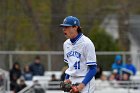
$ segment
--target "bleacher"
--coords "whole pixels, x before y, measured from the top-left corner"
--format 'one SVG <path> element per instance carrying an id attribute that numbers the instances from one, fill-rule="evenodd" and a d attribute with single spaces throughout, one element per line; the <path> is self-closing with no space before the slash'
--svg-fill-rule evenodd
<path id="1" fill-rule="evenodd" d="M 127 88 L 122 88 L 122 86 L 112 87 L 112 86 L 108 84 L 102 83 L 102 85 L 98 85 L 100 84 L 97 82 L 96 83 L 95 93 L 140 93 L 140 72 L 137 72 L 136 76 L 132 76 L 131 78 L 134 84 L 134 80 L 136 84 L 132 85 L 131 83 L 131 86 L 128 85 Z M 27 85 L 31 86 L 35 80 L 38 80 L 39 82 L 42 86 L 46 92 L 47 93 L 64 93 L 63 91 L 59 90 L 48 90 L 48 82 L 51 78 L 51 75 L 54 74 L 56 75 L 57 79 L 60 79 L 60 77 L 62 73 L 61 71 L 46 71 L 45 74 L 45 76 L 37 76 L 33 77 L 33 81 L 28 81 L 26 81 Z M 108 71 L 104 71 L 103 74 L 107 76 L 108 76 L 112 73 Z M 137 89 L 134 89 L 133 86 L 134 87 L 137 86 Z M 19 92 L 22 93 L 27 93 L 25 92 Z M 121 83 L 123 82 L 119 82 L 117 83 Z M 130 87 L 132 87 L 133 88 L 129 88 Z M 56 82 L 59 83 L 61 82 Z M 109 81 L 108 83 L 110 83 Z"/>

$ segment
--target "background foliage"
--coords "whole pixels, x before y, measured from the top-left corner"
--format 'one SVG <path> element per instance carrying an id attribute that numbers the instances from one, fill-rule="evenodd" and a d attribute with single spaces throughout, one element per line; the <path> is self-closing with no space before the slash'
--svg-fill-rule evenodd
<path id="1" fill-rule="evenodd" d="M 139 7 L 140 0 L 1 0 L 0 5 L 0 51 L 16 51 L 14 50 L 23 51 L 61 51 L 63 43 L 66 39 L 63 34 L 62 29 L 59 28 L 59 24 L 62 23 L 63 20 L 66 16 L 71 15 L 78 17 L 80 19 L 81 25 L 83 28 L 83 32 L 86 36 L 90 37 L 94 44 L 96 48 L 96 51 L 121 51 L 119 50 L 128 51 L 129 49 L 129 43 L 127 39 L 128 39 L 126 35 L 129 31 L 128 27 L 129 26 L 124 24 L 127 19 L 131 15 L 139 15 L 140 13 L 140 5 Z M 118 15 L 119 27 L 119 31 L 120 37 L 118 40 L 114 40 L 111 36 L 107 34 L 103 28 L 100 28 L 100 26 L 107 15 L 109 15 L 112 14 Z M 99 64 L 105 60 L 109 58 L 107 57 L 100 57 L 98 61 L 99 61 Z M 110 66 L 111 62 L 113 62 L 114 55 L 113 57 L 112 55 L 112 60 L 109 60 L 108 66 L 104 66 L 105 68 Z M 56 61 L 60 58 L 57 58 L 53 60 Z M 126 37 L 124 41 L 122 37 Z M 7 57 L 4 58 L 7 59 Z"/>
<path id="2" fill-rule="evenodd" d="M 98 34 L 101 32 L 104 38 L 103 42 L 112 42 L 109 46 L 113 46 L 114 47 L 113 43 L 115 41 L 105 41 L 110 39 L 105 39 L 106 38 L 111 38 L 111 37 L 105 34 L 104 30 L 100 31 L 98 31 L 102 29 L 94 28 L 94 24 L 95 25 L 100 25 L 104 18 L 109 14 L 115 13 L 117 14 L 119 10 L 118 7 L 122 5 L 127 5 L 128 9 L 127 11 L 131 14 L 136 14 L 140 13 L 139 5 L 138 4 L 139 0 L 122 0 L 110 0 L 82 0 L 78 1 L 72 0 L 1 0 L 0 7 L 0 50 L 26 50 L 30 51 L 35 50 L 62 50 L 62 45 L 65 40 L 65 38 L 61 32 L 61 30 L 58 26 L 66 16 L 71 15 L 76 16 L 81 20 L 81 24 L 84 28 L 84 33 L 94 39 L 97 39 L 95 43 L 96 43 L 99 48 L 96 50 L 102 50 L 106 51 L 110 50 L 115 51 L 113 50 L 117 48 L 108 49 L 108 47 L 102 46 L 97 43 L 99 43 L 101 34 Z M 94 31 L 99 38 L 92 36 L 94 33 Z M 94 30 L 99 30 L 97 31 Z M 98 24 L 97 23 L 98 20 Z"/>

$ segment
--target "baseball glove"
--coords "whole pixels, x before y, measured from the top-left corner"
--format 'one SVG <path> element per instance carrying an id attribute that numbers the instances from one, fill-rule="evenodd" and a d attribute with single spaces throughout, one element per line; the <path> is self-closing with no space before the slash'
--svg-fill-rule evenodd
<path id="1" fill-rule="evenodd" d="M 67 82 L 61 82 L 60 84 L 60 88 L 65 92 L 70 92 L 71 88 L 71 83 Z"/>
<path id="2" fill-rule="evenodd" d="M 74 84 L 71 84 L 71 82 L 61 82 L 60 84 L 60 88 L 65 92 L 76 93 L 80 93 L 77 87 L 78 85 L 78 83 Z"/>

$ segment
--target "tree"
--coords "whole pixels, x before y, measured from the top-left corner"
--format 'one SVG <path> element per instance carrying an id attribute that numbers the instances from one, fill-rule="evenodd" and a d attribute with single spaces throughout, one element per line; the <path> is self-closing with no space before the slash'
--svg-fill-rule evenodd
<path id="1" fill-rule="evenodd" d="M 118 13 L 119 18 L 118 16 L 119 28 L 119 43 L 121 47 L 122 47 L 124 51 L 129 51 L 130 49 L 130 42 L 128 34 L 129 34 L 129 20 L 128 22 L 129 19 L 128 4 L 127 0 L 119 0 L 120 6 Z"/>
<path id="2" fill-rule="evenodd" d="M 111 37 L 110 35 L 106 33 L 106 31 L 98 26 L 94 26 L 94 28 L 91 32 L 90 30 L 90 34 L 89 36 L 90 38 L 93 42 L 95 46 L 96 51 L 103 51 L 101 52 L 106 51 L 119 51 L 120 49 L 118 45 L 118 42 Z M 114 61 L 114 55 L 97 55 L 97 61 L 98 65 L 99 65 L 105 70 L 111 70 L 111 66 L 113 61 Z"/>
<path id="3" fill-rule="evenodd" d="M 118 51 L 119 50 L 118 43 L 117 44 L 116 40 L 113 39 L 110 35 L 105 32 L 105 30 L 97 26 L 95 27 L 93 27 L 95 28 L 91 31 L 89 36 L 93 42 L 96 48 L 96 51 Z"/>
<path id="4" fill-rule="evenodd" d="M 43 33 L 40 29 L 40 25 L 39 20 L 37 16 L 33 10 L 32 7 L 33 9 L 32 4 L 33 3 L 29 0 L 20 0 L 20 2 L 26 15 L 30 18 L 30 20 L 33 25 L 35 32 L 36 30 L 36 34 L 37 38 L 36 36 L 37 43 L 39 43 L 39 50 L 43 50 L 41 51 L 45 50 L 45 44 L 44 39 L 45 41 L 43 34 L 41 33 Z"/>
<path id="5" fill-rule="evenodd" d="M 56 50 L 59 51 L 57 50 L 62 50 L 62 46 L 65 39 L 64 38 L 63 32 L 61 30 L 60 32 L 59 25 L 59 24 L 63 22 L 62 21 L 66 16 L 66 10 L 67 0 L 51 0 L 51 21 L 50 25 L 51 23 L 50 28 L 50 37 L 49 41 L 50 40 L 49 44 L 50 50 L 54 50 L 52 51 Z"/>

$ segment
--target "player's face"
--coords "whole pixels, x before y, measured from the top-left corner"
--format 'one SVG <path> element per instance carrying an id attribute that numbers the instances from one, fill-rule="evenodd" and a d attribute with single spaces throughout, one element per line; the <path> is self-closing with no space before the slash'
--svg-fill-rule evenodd
<path id="1" fill-rule="evenodd" d="M 68 38 L 72 39 L 76 37 L 78 33 L 77 33 L 76 29 L 77 31 L 77 29 L 76 25 L 75 27 L 69 26 L 67 27 L 63 27 L 63 31 L 65 36 Z"/>

